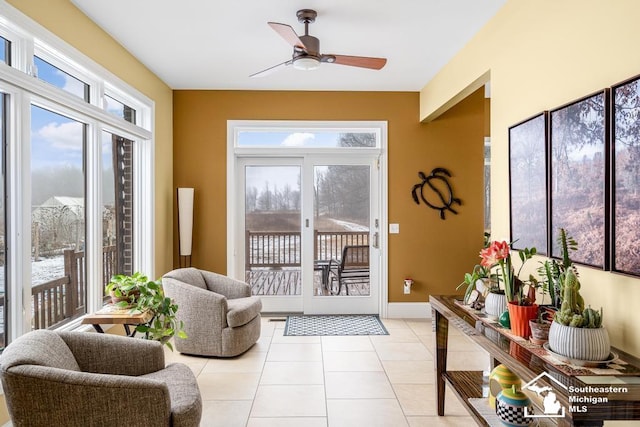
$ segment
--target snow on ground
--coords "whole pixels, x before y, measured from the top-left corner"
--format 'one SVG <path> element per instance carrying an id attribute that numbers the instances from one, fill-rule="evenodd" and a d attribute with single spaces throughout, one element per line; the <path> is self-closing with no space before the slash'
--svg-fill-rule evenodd
<path id="1" fill-rule="evenodd" d="M 347 231 L 362 231 L 366 232 L 369 231 L 369 227 L 354 223 L 340 220 L 336 219 L 329 219 L 332 221 L 342 227 Z"/>
<path id="2" fill-rule="evenodd" d="M 34 286 L 45 282 L 59 278 L 64 277 L 64 259 L 63 255 L 47 258 L 42 258 L 38 261 L 32 261 L 32 286 Z M 0 292 L 4 290 L 5 276 L 5 268 L 0 268 Z"/>
<path id="3" fill-rule="evenodd" d="M 36 285 L 42 283 L 59 278 L 64 277 L 64 255 L 47 258 L 42 258 L 38 261 L 32 261 L 32 285 Z"/>

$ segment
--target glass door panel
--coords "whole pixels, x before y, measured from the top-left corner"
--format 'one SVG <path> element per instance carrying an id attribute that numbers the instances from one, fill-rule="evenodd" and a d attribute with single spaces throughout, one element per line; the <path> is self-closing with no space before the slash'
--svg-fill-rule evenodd
<path id="1" fill-rule="evenodd" d="M 370 295 L 369 271 L 370 198 L 369 190 L 370 186 L 369 166 L 357 165 L 314 166 L 314 236 L 315 253 L 314 262 L 315 269 L 319 274 L 314 275 L 314 295 L 357 295 L 366 296 Z"/>
<path id="2" fill-rule="evenodd" d="M 313 229 L 311 242 L 313 257 L 313 278 L 309 282 L 309 291 L 305 293 L 304 312 L 311 314 L 364 313 L 378 313 L 377 250 L 372 244 L 372 236 L 376 235 L 375 220 L 371 214 L 377 194 L 374 177 L 372 174 L 374 161 L 353 160 L 351 164 L 336 164 L 336 159 L 314 159 L 309 160 L 312 176 L 312 183 L 310 203 L 312 211 L 304 214 L 312 217 Z M 343 159 L 341 163 L 349 163 Z"/>
<path id="3" fill-rule="evenodd" d="M 247 163 L 244 168 L 244 273 L 246 282 L 252 287 L 252 294 L 262 296 L 266 311 L 299 310 L 302 291 L 302 247 L 301 224 L 301 165 L 265 164 L 257 164 Z"/>

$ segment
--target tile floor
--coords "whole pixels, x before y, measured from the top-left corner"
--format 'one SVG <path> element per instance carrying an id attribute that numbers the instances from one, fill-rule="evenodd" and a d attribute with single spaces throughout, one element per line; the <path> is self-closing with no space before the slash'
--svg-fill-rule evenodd
<path id="1" fill-rule="evenodd" d="M 263 318 L 261 338 L 256 345 L 243 355 L 230 359 L 217 359 L 186 356 L 167 350 L 167 362 L 177 361 L 188 364 L 197 376 L 203 400 L 203 414 L 201 426 L 212 427 L 267 427 L 364 426 L 373 427 L 430 426 L 469 427 L 475 424 L 452 393 L 447 392 L 445 417 L 437 417 L 436 410 L 433 364 L 434 348 L 431 321 L 425 320 L 382 319 L 390 334 L 386 336 L 291 337 L 283 335 L 285 323 Z M 488 370 L 490 356 L 454 328 L 450 328 L 448 369 Z"/>

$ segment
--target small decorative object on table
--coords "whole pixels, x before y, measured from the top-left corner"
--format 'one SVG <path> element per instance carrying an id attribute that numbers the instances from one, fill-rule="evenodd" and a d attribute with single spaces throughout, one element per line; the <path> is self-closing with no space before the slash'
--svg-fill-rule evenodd
<path id="1" fill-rule="evenodd" d="M 491 407 L 495 409 L 496 405 L 496 396 L 505 389 L 508 389 L 514 386 L 520 387 L 522 382 L 520 378 L 510 370 L 504 364 L 498 364 L 491 372 L 489 376 L 489 403 Z"/>
<path id="2" fill-rule="evenodd" d="M 610 341 L 607 331 L 602 324 L 602 308 L 599 312 L 590 307 L 585 308 L 583 299 L 579 292 L 580 284 L 573 269 L 569 269 L 565 275 L 563 301 L 560 309 L 556 314 L 549 331 L 549 347 L 551 351 L 565 357 L 582 360 L 597 361 L 603 361 L 608 359 L 610 354 Z"/>
<path id="3" fill-rule="evenodd" d="M 502 390 L 496 397 L 496 413 L 504 425 L 509 426 L 527 426 L 531 424 L 534 418 L 530 417 L 533 413 L 533 408 L 530 399 L 514 385 L 510 388 Z"/>

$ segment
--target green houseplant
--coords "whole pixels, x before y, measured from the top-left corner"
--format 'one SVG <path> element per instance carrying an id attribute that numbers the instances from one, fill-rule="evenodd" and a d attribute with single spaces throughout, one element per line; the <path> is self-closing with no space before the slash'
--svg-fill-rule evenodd
<path id="1" fill-rule="evenodd" d="M 105 293 L 111 296 L 112 302 L 122 308 L 132 307 L 140 293 L 140 287 L 144 287 L 149 279 L 140 272 L 136 272 L 131 275 L 114 275 L 105 287 Z"/>
<path id="2" fill-rule="evenodd" d="M 529 292 L 524 293 L 525 282 L 520 279 L 519 275 L 526 262 L 534 256 L 537 252 L 536 248 L 525 248 L 517 252 L 522 264 L 516 273 L 513 266 L 509 244 L 505 241 L 494 241 L 486 248 L 481 251 L 480 255 L 482 259 L 481 264 L 489 269 L 496 267 L 499 280 L 503 282 L 511 330 L 517 335 L 526 338 L 530 336 L 529 320 L 537 318 L 538 307 L 535 303 L 535 282 L 534 278 L 529 278 Z"/>
<path id="3" fill-rule="evenodd" d="M 578 278 L 573 269 L 569 269 L 566 273 L 563 285 L 563 300 L 560 310 L 556 313 L 549 332 L 549 346 L 552 351 L 560 355 L 573 359 L 592 361 L 599 361 L 606 360 L 610 354 L 610 343 L 607 331 L 602 324 L 602 308 L 599 312 L 590 307 L 585 308 L 584 300 L 580 294 L 580 284 Z"/>
<path id="4" fill-rule="evenodd" d="M 138 325 L 135 331 L 143 333 L 145 338 L 159 341 L 166 345 L 173 350 L 170 338 L 177 334 L 180 338 L 187 338 L 182 321 L 178 321 L 176 317 L 178 306 L 170 298 L 166 297 L 160 280 L 153 281 L 141 273 L 137 272 L 130 276 L 124 275 L 114 275 L 104 291 L 124 299 L 114 304 L 124 308 L 142 311 L 150 310 L 154 315 L 148 323 Z"/>
<path id="5" fill-rule="evenodd" d="M 556 308 L 560 308 L 563 297 L 563 284 L 568 270 L 572 269 L 577 277 L 577 271 L 570 257 L 570 252 L 578 250 L 578 244 L 573 237 L 568 234 L 564 228 L 560 228 L 557 242 L 560 247 L 561 257 L 560 261 L 553 259 L 546 260 L 538 270 L 538 273 L 543 280 L 543 288 L 545 292 L 549 293 L 552 305 Z"/>

